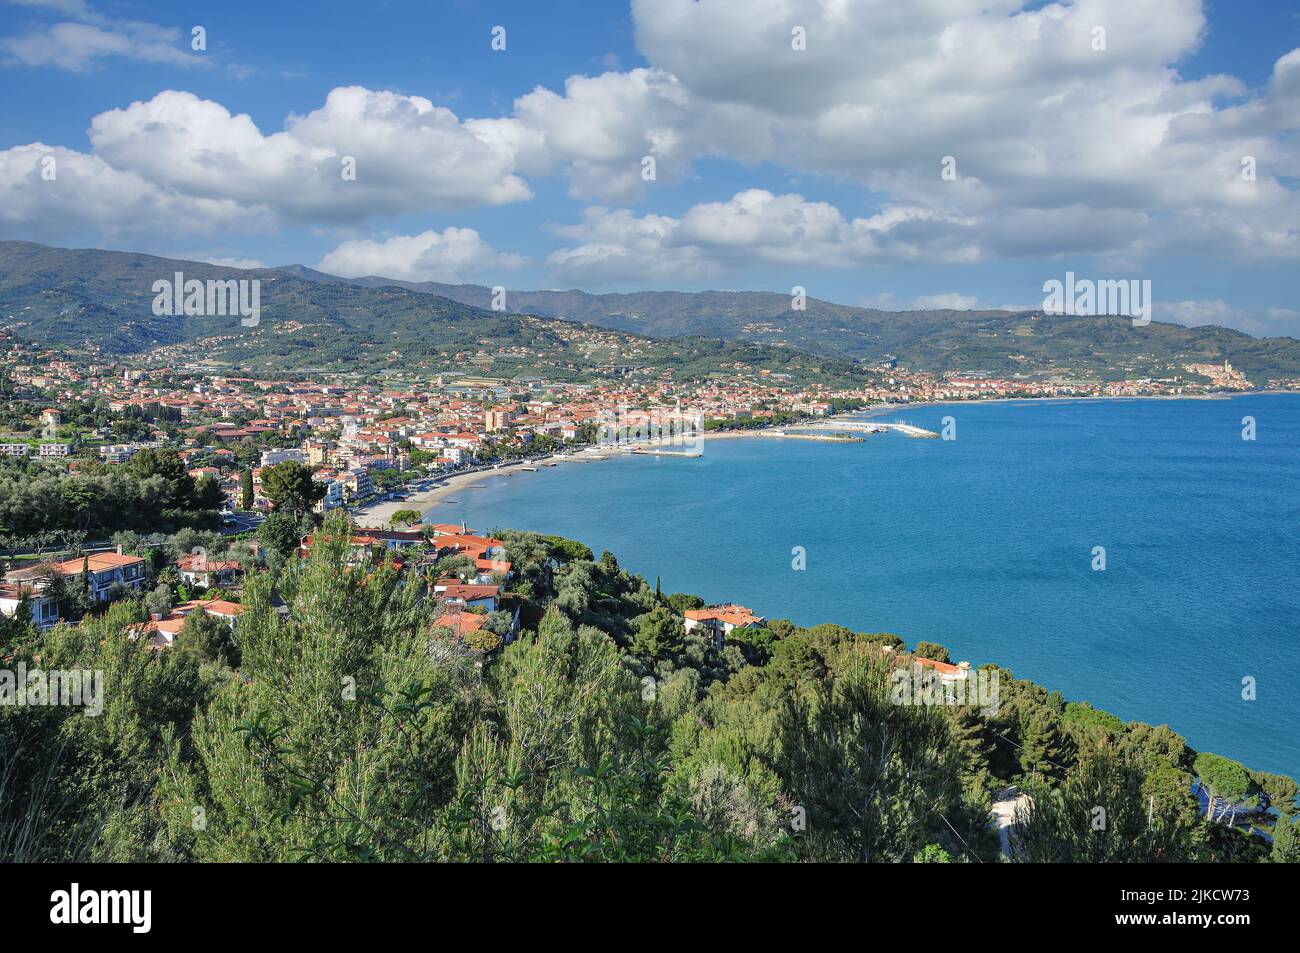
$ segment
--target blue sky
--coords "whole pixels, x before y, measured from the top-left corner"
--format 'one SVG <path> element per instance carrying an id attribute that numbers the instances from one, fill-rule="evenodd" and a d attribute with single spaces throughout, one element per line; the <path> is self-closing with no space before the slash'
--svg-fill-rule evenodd
<path id="1" fill-rule="evenodd" d="M 777 0 L 589 2 L 155 3 L 84 0 L 0 0 L 0 237 L 144 251 L 237 264 L 301 263 L 340 273 L 534 287 L 808 290 L 815 297 L 884 308 L 1038 306 L 1043 282 L 1072 271 L 1083 277 L 1152 279 L 1156 320 L 1225 324 L 1258 333 L 1300 334 L 1300 138 L 1300 18 L 1293 4 L 1260 0 L 1090 0 L 1053 4 L 992 0 Z M 191 49 L 193 27 L 205 29 L 206 49 Z M 505 27 L 505 50 L 491 49 L 495 26 Z M 41 162 L 52 155 L 58 175 L 43 179 Z M 645 158 L 655 159 L 654 180 L 642 178 Z"/>

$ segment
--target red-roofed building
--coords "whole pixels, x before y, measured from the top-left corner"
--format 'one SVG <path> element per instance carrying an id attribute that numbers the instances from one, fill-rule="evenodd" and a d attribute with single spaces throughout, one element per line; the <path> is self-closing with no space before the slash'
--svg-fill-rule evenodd
<path id="1" fill-rule="evenodd" d="M 230 560 L 211 560 L 200 554 L 190 554 L 178 560 L 176 564 L 184 581 L 191 585 L 199 585 L 207 588 L 234 584 L 242 570 L 240 563 Z"/>
<path id="2" fill-rule="evenodd" d="M 138 591 L 148 578 L 148 564 L 141 557 L 111 553 L 97 553 L 85 557 L 46 563 L 37 566 L 9 572 L 5 577 L 5 582 L 30 585 L 35 591 L 43 588 L 42 579 L 47 572 L 56 572 L 66 580 L 76 578 L 84 569 L 87 573 L 87 584 L 90 596 L 95 602 L 105 602 L 108 598 L 110 590 L 116 583 Z"/>
<path id="3" fill-rule="evenodd" d="M 451 630 L 454 634 L 462 638 L 471 633 L 481 630 L 487 617 L 471 612 L 457 612 L 446 612 L 434 621 L 434 626 Z"/>
<path id="4" fill-rule="evenodd" d="M 27 600 L 32 621 L 38 628 L 47 628 L 57 624 L 61 620 L 57 601 L 54 597 L 43 592 L 43 586 L 29 582 L 0 582 L 0 615 L 13 617 L 24 600 Z"/>
<path id="5" fill-rule="evenodd" d="M 911 656 L 912 663 L 935 672 L 943 683 L 948 684 L 967 678 L 971 670 L 970 662 L 961 662 L 957 664 L 953 664 L 916 656 Z"/>
<path id="6" fill-rule="evenodd" d="M 465 584 L 455 579 L 439 579 L 435 584 L 435 594 L 441 596 L 447 604 L 468 607 L 481 607 L 489 611 L 496 611 L 499 605 L 500 585 Z"/>
<path id="7" fill-rule="evenodd" d="M 196 601 L 181 603 L 165 614 L 157 613 L 148 621 L 130 627 L 130 638 L 147 637 L 153 650 L 161 650 L 173 645 L 182 628 L 187 617 L 197 611 L 201 611 L 213 617 L 226 621 L 233 627 L 244 610 L 239 604 L 222 600 Z"/>
<path id="8" fill-rule="evenodd" d="M 684 615 L 684 625 L 688 633 L 702 627 L 711 634 L 720 647 L 726 638 L 737 628 L 747 628 L 762 627 L 765 623 L 765 619 L 746 607 L 732 604 L 725 604 L 701 609 L 685 610 Z"/>

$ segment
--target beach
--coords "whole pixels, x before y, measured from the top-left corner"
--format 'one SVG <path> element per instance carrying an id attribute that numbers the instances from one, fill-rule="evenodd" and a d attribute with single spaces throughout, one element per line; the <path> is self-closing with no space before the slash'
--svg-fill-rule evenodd
<path id="1" fill-rule="evenodd" d="M 701 458 L 616 459 L 593 467 L 567 463 L 452 493 L 459 505 L 436 506 L 428 520 L 559 535 L 617 555 L 620 566 L 668 592 L 690 592 L 713 604 L 732 602 L 803 626 L 832 621 L 858 632 L 894 632 L 910 644 L 931 640 L 976 666 L 989 662 L 1128 719 L 1172 726 L 1198 750 L 1230 751 L 1257 769 L 1300 775 L 1296 746 L 1275 725 L 1300 723 L 1296 697 L 1275 689 L 1243 704 L 1240 678 L 1253 673 L 1266 685 L 1300 665 L 1296 637 L 1297 538 L 1277 531 L 1295 511 L 1294 448 L 1300 444 L 1300 396 L 1250 394 L 1224 401 L 1142 399 L 1038 400 L 890 407 L 887 414 L 936 431 L 949 414 L 958 420 L 956 441 L 918 440 L 883 434 L 857 444 L 774 439 L 759 431 L 707 441 Z M 1266 438 L 1243 442 L 1240 421 L 1245 414 L 1267 424 Z M 1094 569 L 1095 547 L 1105 547 L 1105 570 Z"/>
<path id="2" fill-rule="evenodd" d="M 417 510 L 425 517 L 424 522 L 438 522 L 437 507 L 444 502 L 454 502 L 458 493 L 491 478 L 527 475 L 528 471 L 523 468 L 575 465 L 606 459 L 612 451 L 604 450 L 540 457 L 528 463 L 515 462 L 454 473 L 442 477 L 432 478 L 433 485 L 426 491 L 407 493 L 406 499 L 372 503 L 357 510 L 353 517 L 359 526 L 382 527 L 387 526 L 393 515 L 402 510 Z"/>
<path id="3" fill-rule="evenodd" d="M 523 467 L 565 466 L 594 462 L 625 454 L 629 451 L 611 447 L 593 446 L 574 453 L 540 457 L 528 463 L 516 462 L 455 473 L 431 479 L 434 485 L 427 491 L 408 493 L 405 500 L 377 502 L 358 509 L 353 516 L 359 526 L 385 527 L 395 513 L 407 509 L 419 510 L 426 522 L 438 522 L 437 509 L 439 504 L 455 500 L 457 493 L 492 477 L 523 475 Z M 818 425 L 838 420 L 872 418 L 882 415 L 939 407 L 973 406 L 1022 402 L 1043 404 L 1088 401 L 1229 399 L 1236 394 L 1218 394 L 1187 397 L 1163 396 L 1092 396 L 1037 398 L 986 398 L 975 400 L 934 401 L 903 404 L 874 404 L 860 409 L 808 420 L 797 424 L 774 425 L 758 428 L 706 432 L 701 439 L 704 444 L 717 440 L 766 437 L 779 430 L 816 429 Z"/>

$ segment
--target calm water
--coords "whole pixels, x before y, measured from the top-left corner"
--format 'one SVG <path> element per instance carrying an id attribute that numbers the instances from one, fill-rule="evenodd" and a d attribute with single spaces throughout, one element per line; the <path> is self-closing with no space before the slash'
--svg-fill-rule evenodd
<path id="1" fill-rule="evenodd" d="M 805 625 L 824 621 L 946 644 L 957 659 L 1004 664 L 1019 675 L 1130 719 L 1169 724 L 1197 748 L 1234 756 L 1254 768 L 1300 776 L 1300 478 L 1300 395 L 1250 396 L 1228 400 L 1031 402 L 919 408 L 888 417 L 939 430 L 944 416 L 956 418 L 956 441 L 918 440 L 885 433 L 851 445 L 755 438 L 710 440 L 701 459 L 637 458 L 581 463 L 483 480 L 485 489 L 464 491 L 430 512 L 440 521 L 465 520 L 478 529 L 509 527 L 561 534 L 616 553 L 622 564 L 673 591 L 693 591 L 711 602 L 738 601 L 771 618 L 786 617 Z M 1242 417 L 1257 418 L 1258 439 L 1242 440 Z M 1257 701 L 1241 700 L 1244 676 L 1257 679 Z M 795 546 L 807 550 L 806 571 L 790 568 Z M 1106 570 L 1092 570 L 1093 548 L 1106 547 Z"/>

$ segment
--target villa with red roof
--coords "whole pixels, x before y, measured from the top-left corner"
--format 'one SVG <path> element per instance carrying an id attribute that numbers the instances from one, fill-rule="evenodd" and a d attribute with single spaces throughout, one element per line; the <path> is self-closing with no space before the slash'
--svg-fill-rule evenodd
<path id="1" fill-rule="evenodd" d="M 443 598 L 447 604 L 460 605 L 468 608 L 481 607 L 488 611 L 496 611 L 499 605 L 501 587 L 497 585 L 465 584 L 458 579 L 438 579 L 434 588 L 435 594 Z"/>
<path id="2" fill-rule="evenodd" d="M 724 604 L 700 609 L 685 610 L 684 615 L 684 625 L 688 633 L 698 628 L 706 629 L 714 638 L 720 647 L 727 636 L 738 628 L 756 628 L 765 625 L 766 620 L 746 607 L 733 604 Z"/>
<path id="3" fill-rule="evenodd" d="M 179 604 L 167 613 L 155 613 L 149 621 L 131 626 L 131 639 L 146 636 L 154 650 L 164 649 L 173 645 L 182 628 L 187 617 L 197 611 L 201 611 L 212 617 L 226 621 L 233 627 L 244 610 L 239 604 L 223 600 L 195 601 Z"/>
<path id="4" fill-rule="evenodd" d="M 56 572 L 66 580 L 76 578 L 84 569 L 87 574 L 87 583 L 90 596 L 95 602 L 105 602 L 108 598 L 110 588 L 117 583 L 138 591 L 149 577 L 147 562 L 141 557 L 108 552 L 56 562 L 48 562 L 37 566 L 12 571 L 6 574 L 5 581 L 9 583 L 26 584 L 35 589 L 43 588 L 42 578 L 50 571 Z"/>
<path id="5" fill-rule="evenodd" d="M 231 560 L 211 560 L 200 554 L 190 554 L 178 560 L 176 564 L 184 581 L 190 585 L 198 585 L 207 588 L 234 584 L 242 570 L 241 563 Z"/>

